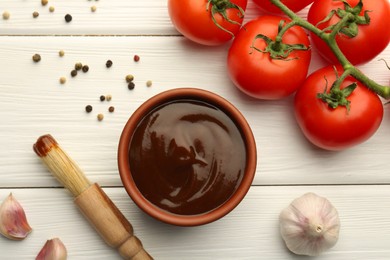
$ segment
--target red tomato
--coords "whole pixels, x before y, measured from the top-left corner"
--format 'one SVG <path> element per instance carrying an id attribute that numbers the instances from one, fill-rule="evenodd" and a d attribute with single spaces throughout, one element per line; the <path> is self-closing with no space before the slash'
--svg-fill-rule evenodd
<path id="1" fill-rule="evenodd" d="M 253 41 L 255 47 L 262 50 L 266 47 L 265 41 L 261 39 L 254 40 L 257 34 L 262 34 L 267 36 L 271 39 L 275 39 L 278 32 L 278 26 L 280 21 L 285 18 L 275 16 L 261 16 L 244 25 L 233 41 L 228 53 L 227 64 L 229 76 L 235 85 L 245 93 L 256 98 L 263 99 L 279 99 L 287 96 L 293 93 L 304 81 L 307 75 L 311 57 L 311 50 L 301 51 L 293 50 L 285 60 L 275 59 L 271 59 L 270 54 L 257 51 L 252 48 Z M 306 47 L 310 45 L 308 37 L 304 30 L 300 27 L 294 26 L 283 35 L 282 42 L 286 44 L 304 44 Z"/>
<path id="2" fill-rule="evenodd" d="M 215 2 L 235 4 L 240 7 L 245 11 L 247 4 L 247 0 L 196 0 L 168 0 L 168 9 L 171 20 L 176 29 L 187 38 L 200 44 L 213 46 L 222 44 L 232 39 L 235 34 L 239 31 L 244 18 L 239 9 L 235 8 L 226 8 L 226 16 L 234 22 L 230 22 L 219 13 L 212 14 L 213 3 Z M 221 26 L 224 30 L 220 28 L 215 24 L 216 23 Z M 215 22 L 213 22 L 213 17 L 215 18 Z"/>
<path id="3" fill-rule="evenodd" d="M 303 9 L 314 1 L 315 0 L 281 0 L 281 2 L 294 12 L 297 12 Z M 264 11 L 271 13 L 278 14 L 282 14 L 284 13 L 269 0 L 253 0 L 253 1 L 258 7 Z"/>
<path id="4" fill-rule="evenodd" d="M 371 60 L 384 50 L 390 41 L 390 32 L 389 28 L 390 22 L 390 4 L 389 0 L 363 0 L 363 7 L 359 15 L 364 15 L 365 10 L 371 19 L 369 25 L 358 25 L 358 35 L 351 38 L 344 34 L 340 34 L 335 38 L 341 50 L 350 62 L 355 65 L 364 63 Z M 333 10 L 337 10 L 339 8 L 344 9 L 344 5 L 343 1 L 325 0 L 316 0 L 310 8 L 308 15 L 308 21 L 314 25 L 318 24 L 317 28 L 323 29 L 338 22 L 340 19 L 335 15 L 327 22 L 317 24 L 321 21 Z M 334 64 L 339 62 L 328 46 L 318 37 L 312 33 L 311 34 L 313 43 L 317 48 L 322 56 Z M 344 0 L 354 7 L 358 4 L 359 0 Z"/>
<path id="5" fill-rule="evenodd" d="M 302 86 L 296 93 L 294 106 L 297 122 L 307 139 L 315 145 L 321 148 L 329 150 L 340 150 L 348 148 L 364 142 L 373 135 L 380 126 L 383 116 L 383 106 L 379 97 L 373 92 L 350 76 L 342 83 L 341 90 L 355 81 L 358 87 L 346 98 L 351 102 L 349 112 L 345 106 L 339 106 L 334 109 L 329 107 L 328 104 L 316 97 L 318 93 L 323 93 L 326 86 L 326 79 L 328 82 L 327 92 L 336 78 L 334 66 L 328 66 L 317 71 L 310 75 Z M 338 68 L 340 76 L 343 69 Z"/>

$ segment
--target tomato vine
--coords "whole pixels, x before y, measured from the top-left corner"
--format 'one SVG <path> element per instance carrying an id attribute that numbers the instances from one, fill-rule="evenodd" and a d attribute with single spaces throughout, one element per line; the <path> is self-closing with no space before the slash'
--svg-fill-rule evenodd
<path id="1" fill-rule="evenodd" d="M 358 6 L 352 7 L 345 1 L 341 0 L 345 6 L 345 10 L 336 10 L 323 20 L 330 19 L 332 15 L 337 15 L 340 19 L 337 23 L 324 29 L 320 29 L 297 15 L 279 0 L 269 0 L 291 19 L 290 23 L 285 25 L 279 32 L 276 40 L 281 39 L 284 33 L 290 28 L 294 26 L 299 26 L 312 32 L 324 41 L 330 48 L 340 63 L 343 68 L 343 72 L 332 85 L 331 90 L 334 93 L 330 93 L 333 97 L 340 96 L 345 99 L 345 95 L 339 95 L 341 83 L 347 76 L 351 76 L 382 97 L 386 99 L 390 99 L 390 86 L 385 86 L 378 83 L 368 77 L 354 66 L 346 57 L 339 47 L 336 41 L 336 36 L 341 33 L 343 33 L 351 38 L 356 34 L 358 29 L 357 27 L 362 24 L 368 24 L 370 21 L 369 13 L 366 11 L 363 16 L 359 15 L 363 4 L 362 0 L 359 0 Z M 339 105 L 350 104 L 340 100 Z M 333 108 L 334 103 L 331 102 Z"/>

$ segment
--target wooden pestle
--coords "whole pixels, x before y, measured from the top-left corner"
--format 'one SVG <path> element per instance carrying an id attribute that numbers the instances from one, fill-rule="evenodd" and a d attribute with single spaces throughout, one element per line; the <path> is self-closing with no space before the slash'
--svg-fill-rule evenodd
<path id="1" fill-rule="evenodd" d="M 91 184 L 78 166 L 60 147 L 54 138 L 50 135 L 42 135 L 33 146 L 35 152 L 55 177 L 73 194 L 75 203 L 84 215 L 109 246 L 116 248 L 124 259 L 141 260 L 153 259 L 144 249 L 140 240 L 134 235 L 132 226 L 101 188 L 98 184 Z"/>

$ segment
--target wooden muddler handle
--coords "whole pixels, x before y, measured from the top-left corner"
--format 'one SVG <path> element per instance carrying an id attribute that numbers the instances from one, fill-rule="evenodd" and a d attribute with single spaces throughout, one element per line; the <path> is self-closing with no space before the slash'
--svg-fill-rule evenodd
<path id="1" fill-rule="evenodd" d="M 68 189 L 69 189 L 75 198 L 75 203 L 86 218 L 106 242 L 110 246 L 116 248 L 124 259 L 139 260 L 146 260 L 153 259 L 144 249 L 141 242 L 133 233 L 133 227 L 98 184 L 91 184 L 76 163 L 63 151 L 55 140 L 51 135 L 45 135 L 38 138 L 37 142 L 33 146 L 35 152 L 41 159 L 55 177 Z"/>
<path id="2" fill-rule="evenodd" d="M 143 259 L 151 259 L 148 253 L 143 249 L 141 241 L 133 235 L 133 229 L 131 225 L 98 184 L 95 183 L 75 198 L 75 203 L 84 215 L 109 246 L 117 248 L 122 257 L 126 259 L 140 260 Z"/>

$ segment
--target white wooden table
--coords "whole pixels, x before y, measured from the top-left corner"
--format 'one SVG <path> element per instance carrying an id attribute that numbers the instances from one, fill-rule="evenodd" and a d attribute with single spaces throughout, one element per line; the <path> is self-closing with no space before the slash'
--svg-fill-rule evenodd
<path id="1" fill-rule="evenodd" d="M 285 247 L 278 230 L 278 214 L 293 199 L 307 192 L 314 192 L 329 199 L 339 211 L 341 222 L 340 240 L 335 247 L 316 259 L 344 260 L 348 259 L 381 260 L 390 259 L 390 117 L 387 106 L 382 125 L 376 134 L 367 142 L 353 149 L 335 153 L 316 149 L 306 141 L 297 126 L 293 117 L 292 98 L 276 101 L 261 101 L 252 99 L 239 92 L 228 79 L 225 62 L 228 45 L 220 47 L 206 47 L 193 44 L 177 33 L 170 23 L 165 0 L 68 1 L 64 0 L 50 1 L 46 7 L 41 6 L 40 1 L 1 0 L 0 12 L 10 11 L 10 20 L 0 20 L 0 202 L 11 192 L 24 208 L 33 231 L 24 241 L 12 241 L 0 236 L 0 259 L 34 259 L 46 240 L 58 236 L 67 247 L 70 259 L 120 259 L 119 255 L 105 244 L 74 206 L 71 194 L 54 179 L 33 152 L 32 145 L 40 135 L 50 133 L 81 167 L 91 181 L 98 182 L 132 223 L 136 234 L 143 242 L 146 249 L 157 259 L 311 259 L 292 255 Z M 141 212 L 125 192 L 119 177 L 116 159 L 118 141 L 122 128 L 130 115 L 143 101 L 162 91 L 181 87 L 195 87 L 210 90 L 226 98 L 241 110 L 251 125 L 258 147 L 258 162 L 256 176 L 250 191 L 240 205 L 224 218 L 204 226 L 189 228 L 176 227 L 158 222 Z M 383 85 L 389 83 L 389 72 L 382 61 L 375 60 L 359 68 Z M 70 72 L 76 62 L 89 64 L 89 73 L 81 73 L 72 79 Z M 262 13 L 249 0 L 246 22 Z M 314 51 L 310 73 L 325 64 Z M 124 78 L 128 73 L 135 76 L 135 90 L 128 90 Z M 390 46 L 379 56 L 390 61 Z M 100 102 L 99 95 L 112 95 L 112 101 Z M 31 58 L 37 52 L 43 57 L 39 63 L 34 63 Z M 65 23 L 64 16 L 68 13 L 74 17 L 72 23 Z M 93 105 L 93 112 L 88 114 L 83 110 L 87 104 Z M 97 113 L 103 113 L 106 117 L 100 123 L 96 118 Z M 114 62 L 109 70 L 104 65 L 109 58 Z M 58 83 L 61 76 L 68 77 L 65 85 Z M 37 10 L 41 15 L 34 20 L 31 14 Z M 153 86 L 145 87 L 146 80 L 153 80 Z M 115 107 L 115 113 L 106 112 L 110 105 Z M 65 52 L 65 57 L 59 57 L 58 52 L 62 48 Z M 133 55 L 140 55 L 139 63 L 133 61 Z M 89 11 L 92 4 L 97 6 L 96 12 Z M 49 5 L 55 6 L 55 12 L 49 12 Z M 300 14 L 306 16 L 307 9 Z"/>

